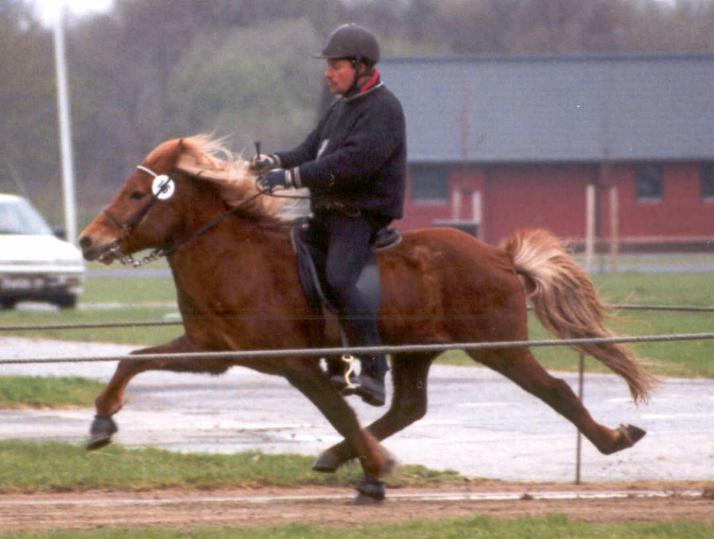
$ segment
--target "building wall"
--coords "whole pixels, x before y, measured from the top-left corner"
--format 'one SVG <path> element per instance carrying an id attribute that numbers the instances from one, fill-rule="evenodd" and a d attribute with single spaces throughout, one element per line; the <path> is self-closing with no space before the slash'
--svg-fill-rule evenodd
<path id="1" fill-rule="evenodd" d="M 475 218 L 471 194 L 475 191 L 481 192 L 481 212 L 478 229 L 479 237 L 490 243 L 497 243 L 519 228 L 530 227 L 544 227 L 563 237 L 583 237 L 585 228 L 585 185 L 595 177 L 598 169 L 592 165 L 555 165 L 502 165 L 458 167 L 448 172 L 449 200 L 430 203 L 414 202 L 408 187 L 405 209 L 405 217 L 398 225 L 403 230 L 434 225 L 455 223 L 466 224 Z M 455 204 L 454 199 L 458 191 L 461 195 L 461 204 Z"/>
<path id="2" fill-rule="evenodd" d="M 663 187 L 663 195 L 660 201 L 638 201 L 636 197 L 635 184 L 636 165 L 614 165 L 606 175 L 605 185 L 617 185 L 619 202 L 619 235 L 626 240 L 640 239 L 644 241 L 649 241 L 664 237 L 674 240 L 694 240 L 707 237 L 714 238 L 714 201 L 702 199 L 700 185 L 700 163 L 667 163 L 662 167 Z M 599 199 L 602 219 L 601 233 L 606 237 L 610 235 L 610 218 L 608 193 L 602 189 Z"/>
<path id="3" fill-rule="evenodd" d="M 479 165 L 451 168 L 445 181 L 449 182 L 449 200 L 415 203 L 408 187 L 405 219 L 398 224 L 402 230 L 439 224 L 464 224 L 479 216 L 478 236 L 488 242 L 495 244 L 521 227 L 545 227 L 561 237 L 582 240 L 585 235 L 585 190 L 588 183 L 598 183 L 596 231 L 599 238 L 609 239 L 611 231 L 609 187 L 618 186 L 618 233 L 623 242 L 682 241 L 714 238 L 714 201 L 702 199 L 700 189 L 699 162 L 663 164 L 663 195 L 660 201 L 637 201 L 635 186 L 636 164 L 613 165 L 603 169 L 596 164 Z M 481 193 L 481 215 L 473 216 L 471 197 L 473 190 Z M 457 191 L 461 194 L 461 205 L 454 203 Z"/>
<path id="4" fill-rule="evenodd" d="M 488 168 L 483 231 L 483 240 L 496 243 L 507 237 L 516 229 L 527 227 L 540 227 L 548 229 L 560 237 L 583 237 L 585 233 L 585 185 L 596 178 L 597 168 L 586 165 L 524 165 L 520 166 L 496 166 Z"/>

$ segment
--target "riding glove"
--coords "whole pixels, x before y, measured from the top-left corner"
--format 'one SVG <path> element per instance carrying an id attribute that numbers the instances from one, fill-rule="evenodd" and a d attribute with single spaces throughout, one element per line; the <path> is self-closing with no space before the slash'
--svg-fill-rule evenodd
<path id="1" fill-rule="evenodd" d="M 261 187 L 271 192 L 277 188 L 299 187 L 299 183 L 296 178 L 295 169 L 284 170 L 272 170 L 260 176 L 258 182 Z"/>
<path id="2" fill-rule="evenodd" d="M 265 172 L 273 169 L 280 168 L 280 160 L 276 154 L 264 154 L 256 156 L 250 161 L 249 168 L 252 172 L 260 173 Z"/>

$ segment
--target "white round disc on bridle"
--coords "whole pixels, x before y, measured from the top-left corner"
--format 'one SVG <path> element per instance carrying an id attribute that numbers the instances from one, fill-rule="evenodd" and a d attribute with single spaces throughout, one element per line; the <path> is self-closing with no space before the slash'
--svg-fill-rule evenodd
<path id="1" fill-rule="evenodd" d="M 157 175 L 152 182 L 152 192 L 158 199 L 163 200 L 169 199 L 175 193 L 175 185 L 173 180 L 168 175 Z"/>

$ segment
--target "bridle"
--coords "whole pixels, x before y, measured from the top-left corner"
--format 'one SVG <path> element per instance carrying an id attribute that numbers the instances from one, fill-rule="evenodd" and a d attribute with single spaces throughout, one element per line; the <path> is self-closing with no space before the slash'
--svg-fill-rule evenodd
<path id="1" fill-rule="evenodd" d="M 156 249 L 141 259 L 136 259 L 130 254 L 124 254 L 119 247 L 119 242 L 126 239 L 135 229 L 157 202 L 168 193 L 173 193 L 174 182 L 170 175 L 160 175 L 142 165 L 137 165 L 137 169 L 142 171 L 155 178 L 152 187 L 152 198 L 124 223 L 111 213 L 108 209 L 104 208 L 103 213 L 110 221 L 114 225 L 121 231 L 121 235 L 113 241 L 108 253 L 112 254 L 122 265 L 129 265 L 136 268 L 143 266 L 161 258 L 166 257 L 194 240 L 221 222 L 230 215 L 245 205 L 264 194 L 270 194 L 269 190 L 259 189 L 257 193 L 243 200 L 236 205 L 222 212 L 195 231 L 187 238 L 166 248 L 162 247 Z"/>

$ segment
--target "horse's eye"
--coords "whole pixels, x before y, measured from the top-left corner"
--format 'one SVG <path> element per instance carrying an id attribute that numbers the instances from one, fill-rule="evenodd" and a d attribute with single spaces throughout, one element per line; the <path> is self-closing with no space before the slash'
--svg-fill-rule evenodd
<path id="1" fill-rule="evenodd" d="M 143 198 L 144 194 L 141 192 L 139 191 L 135 191 L 130 194 L 130 198 L 136 200 Z"/>

